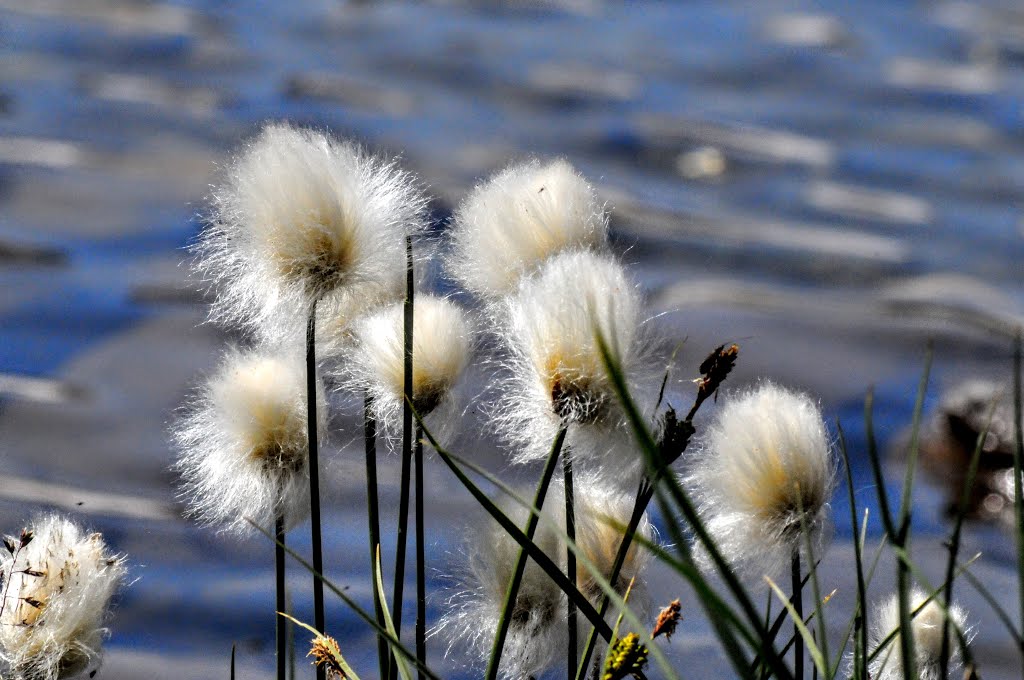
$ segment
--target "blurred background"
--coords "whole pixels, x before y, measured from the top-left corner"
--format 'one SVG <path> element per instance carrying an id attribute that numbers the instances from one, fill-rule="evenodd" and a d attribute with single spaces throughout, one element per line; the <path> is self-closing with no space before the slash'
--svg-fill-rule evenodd
<path id="1" fill-rule="evenodd" d="M 395 156 L 430 187 L 438 226 L 477 181 L 516 158 L 564 156 L 596 183 L 611 210 L 614 243 L 646 290 L 657 324 L 685 343 L 675 374 L 682 394 L 708 350 L 733 340 L 743 347 L 732 387 L 766 376 L 814 392 L 849 436 L 859 507 L 874 503 L 861 417 L 865 391 L 874 385 L 878 434 L 885 450 L 896 450 L 910 416 L 927 340 L 935 342 L 935 365 L 926 403 L 931 435 L 940 438 L 967 380 L 1009 381 L 1012 332 L 1024 319 L 1024 8 L 1012 0 L 940 1 L 597 3 L 287 3 L 115 0 L 0 0 L 0 529 L 13 533 L 34 513 L 55 507 L 72 513 L 129 556 L 134 583 L 119 600 L 101 678 L 226 678 L 231 645 L 238 643 L 240 678 L 270 678 L 273 653 L 273 576 L 269 541 L 230 539 L 189 525 L 175 503 L 166 430 L 174 410 L 229 338 L 204 322 L 204 303 L 183 265 L 219 163 L 266 120 L 284 119 L 328 129 Z M 324 479 L 326 560 L 330 577 L 368 603 L 360 445 L 352 418 L 339 417 Z M 446 605 L 439 588 L 456 572 L 473 503 L 438 465 L 428 471 L 433 616 Z M 1005 528 L 1005 498 L 994 480 L 965 539 L 964 556 L 983 551 L 974 573 L 1012 603 L 1014 550 Z M 933 482 L 964 466 L 954 443 L 943 446 L 915 491 L 915 553 L 938 583 L 949 490 Z M 686 589 L 654 569 L 652 592 L 683 599 L 684 623 L 668 651 L 716 678 L 729 672 Z M 958 590 L 980 631 L 975 654 L 984 677 L 1014 677 L 1020 664 L 995 616 L 967 585 Z M 849 504 L 842 492 L 835 502 L 836 546 L 825 562 L 839 632 L 853 601 Z M 363 626 L 338 602 L 329 602 L 329 627 L 357 670 L 369 670 L 375 650 Z M 311 619 L 307 577 L 296 568 L 289 577 L 299 618 Z M 470 677 L 458 656 L 441 660 L 445 644 L 434 638 L 430 652 L 446 676 Z M 516 476 L 489 442 L 464 442 L 491 468 Z M 393 468 L 384 467 L 384 506 L 395 497 Z M 872 594 L 889 592 L 892 570 L 883 568 Z M 1006 438 L 990 446 L 996 481 Z M 306 530 L 289 538 L 301 550 L 308 548 Z M 898 453 L 892 460 L 892 493 L 901 470 Z"/>

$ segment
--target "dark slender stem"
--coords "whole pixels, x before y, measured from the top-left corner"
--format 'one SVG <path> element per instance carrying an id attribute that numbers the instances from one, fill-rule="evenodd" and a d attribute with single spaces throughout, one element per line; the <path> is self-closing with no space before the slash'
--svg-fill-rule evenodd
<path id="1" fill-rule="evenodd" d="M 794 549 L 791 564 L 792 588 L 792 604 L 798 618 L 802 621 L 803 617 L 802 598 L 802 585 L 799 549 Z M 802 680 L 804 676 L 804 642 L 798 627 L 794 624 L 794 680 Z"/>
<path id="2" fill-rule="evenodd" d="M 504 646 L 514 610 L 519 588 L 524 574 L 527 562 L 527 552 L 521 547 L 515 567 L 508 585 L 500 619 L 496 632 L 491 657 L 485 676 L 485 680 L 493 680 L 497 677 Z M 566 427 L 562 427 L 557 434 L 537 488 L 534 499 L 534 507 L 541 510 L 567 433 Z M 529 540 L 533 540 L 539 520 L 539 514 L 530 514 L 524 533 Z"/>
<path id="3" fill-rule="evenodd" d="M 1014 395 L 1014 431 L 1015 435 L 1014 458 L 1014 524 L 1016 529 L 1018 581 L 1018 595 L 1022 630 L 1024 630 L 1024 494 L 1022 472 L 1024 465 L 1024 409 L 1022 389 L 1022 344 L 1022 330 L 1018 329 L 1014 345 L 1013 377 Z M 1024 655 L 1024 636 L 1022 636 L 1021 651 Z"/>
<path id="4" fill-rule="evenodd" d="M 413 450 L 413 417 L 411 405 L 413 397 L 413 339 L 414 317 L 414 277 L 412 244 L 411 237 L 406 236 L 406 296 L 403 309 L 404 314 L 403 343 L 404 356 L 403 385 L 404 402 L 403 409 L 401 483 L 395 565 L 392 615 L 397 636 L 401 639 L 402 605 L 404 586 L 410 483 L 410 469 Z M 389 667 L 388 678 L 397 678 L 397 665 L 393 657 Z"/>
<path id="5" fill-rule="evenodd" d="M 376 420 L 372 413 L 372 398 L 367 394 L 364 400 L 364 432 L 368 519 L 369 531 L 370 563 L 371 573 L 376 569 L 376 554 L 380 541 L 379 505 L 376 458 Z M 388 647 L 382 635 L 378 635 L 378 672 L 382 674 L 387 670 L 389 660 Z M 378 590 L 374 587 L 373 591 L 375 615 L 381 628 L 385 627 L 384 615 Z"/>
<path id="6" fill-rule="evenodd" d="M 319 487 L 317 389 L 315 340 L 316 318 L 316 301 L 310 309 L 307 325 L 306 342 L 307 421 L 307 431 L 309 454 L 310 506 L 312 554 L 312 563 L 316 573 L 323 574 L 323 557 L 322 550 L 320 488 Z M 324 587 L 321 578 L 314 578 L 313 587 L 314 611 L 314 628 L 323 633 L 326 629 L 324 602 Z M 323 666 L 317 666 L 317 680 L 325 680 L 325 670 Z"/>
<path id="7" fill-rule="evenodd" d="M 417 600 L 416 625 L 415 624 L 417 658 L 422 662 L 426 662 L 426 594 L 425 571 L 425 529 L 424 506 L 423 455 L 422 428 L 417 425 L 415 448 L 415 495 L 416 503 L 415 507 L 416 523 L 416 578 Z M 425 680 L 421 669 L 419 676 L 420 680 Z"/>
<path id="8" fill-rule="evenodd" d="M 566 450 L 563 455 L 563 466 L 565 509 L 566 533 L 571 542 L 576 543 L 575 523 L 573 477 L 573 471 L 571 450 Z M 567 598 L 568 628 L 567 665 L 567 678 L 573 676 L 576 670 L 577 655 L 578 651 L 576 606 L 571 598 Z M 573 584 L 577 583 L 577 568 L 575 552 L 567 547 L 566 575 Z"/>
<path id="9" fill-rule="evenodd" d="M 652 498 L 654 485 L 645 479 L 641 481 L 637 492 L 633 510 L 613 563 L 609 578 L 612 584 L 617 582 L 633 539 L 644 513 Z M 596 631 L 591 629 L 584 651 L 575 675 L 578 680 L 583 680 L 586 676 L 587 667 L 596 645 L 597 640 Z M 599 614 L 604 618 L 610 605 L 610 599 L 604 595 L 599 608 Z"/>
<path id="10" fill-rule="evenodd" d="M 285 533 L 284 515 L 279 515 L 275 522 L 275 535 L 277 542 L 275 546 L 275 558 L 276 612 L 287 612 L 285 581 L 285 553 L 284 549 Z M 275 615 L 276 625 L 276 660 L 277 680 L 286 680 L 287 656 L 287 621 L 284 617 Z"/>

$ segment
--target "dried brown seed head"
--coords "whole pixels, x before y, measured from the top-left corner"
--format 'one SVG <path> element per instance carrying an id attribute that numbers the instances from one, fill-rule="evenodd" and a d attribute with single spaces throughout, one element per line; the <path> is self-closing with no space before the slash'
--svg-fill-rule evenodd
<path id="1" fill-rule="evenodd" d="M 652 640 L 663 633 L 669 641 L 678 624 L 681 619 L 680 608 L 681 610 L 681 604 L 679 599 L 675 599 L 671 603 L 661 610 L 651 634 Z"/>

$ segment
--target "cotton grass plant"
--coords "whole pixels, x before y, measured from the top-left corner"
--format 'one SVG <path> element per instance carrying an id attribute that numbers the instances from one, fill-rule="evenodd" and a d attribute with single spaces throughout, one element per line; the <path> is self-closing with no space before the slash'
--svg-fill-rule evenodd
<path id="1" fill-rule="evenodd" d="M 960 576 L 984 591 L 958 553 L 964 510 L 957 516 L 944 583 L 929 585 L 910 553 L 911 507 L 917 439 L 929 371 L 922 378 L 899 511 L 890 508 L 873 439 L 870 397 L 864 415 L 886 541 L 869 559 L 847 462 L 846 473 L 854 535 L 856 602 L 842 638 L 834 638 L 824 619 L 837 614 L 824 596 L 838 575 L 817 568 L 828 547 L 829 512 L 837 474 L 836 448 L 848 458 L 841 429 L 826 424 L 814 398 L 764 380 L 746 389 L 727 391 L 707 425 L 696 417 L 726 382 L 739 356 L 739 346 L 726 343 L 708 353 L 694 376 L 690 395 L 668 388 L 671 375 L 658 369 L 660 341 L 645 313 L 642 292 L 608 246 L 608 214 L 592 186 L 565 161 L 518 163 L 481 182 L 459 207 L 448 229 L 445 271 L 480 303 L 488 341 L 476 343 L 468 314 L 449 299 L 418 291 L 413 264 L 422 257 L 423 200 L 414 180 L 394 165 L 321 133 L 273 123 L 234 160 L 214 196 L 214 217 L 199 244 L 200 269 L 218 291 L 211 318 L 250 332 L 255 340 L 296 338 L 295 328 L 306 326 L 306 373 L 295 359 L 274 384 L 291 448 L 308 464 L 314 537 L 320 536 L 315 454 L 326 411 L 316 385 L 318 327 L 324 331 L 329 373 L 340 390 L 363 398 L 370 564 L 374 609 L 371 613 L 323 576 L 316 539 L 311 562 L 285 546 L 278 531 L 278 554 L 290 553 L 377 633 L 377 673 L 380 678 L 439 677 L 427 662 L 423 467 L 437 463 L 449 471 L 492 521 L 466 540 L 463 564 L 432 633 L 455 659 L 474 659 L 470 672 L 491 678 L 645 678 L 654 664 L 666 679 L 680 676 L 661 647 L 686 634 L 690 597 L 702 608 L 736 677 L 801 679 L 808 664 L 820 678 L 943 678 L 959 663 L 976 674 L 968 619 L 952 598 Z M 469 458 L 450 450 L 460 376 L 482 350 L 484 365 L 498 368 L 481 407 L 503 439 L 511 464 L 543 467 L 532 490 L 524 494 Z M 212 416 L 213 390 L 195 404 L 204 417 L 183 423 L 181 471 L 197 518 L 233 527 L 257 525 L 267 535 L 265 506 L 222 505 L 196 480 L 197 461 L 224 449 L 251 403 L 234 397 L 234 414 Z M 378 431 L 402 456 L 391 608 L 383 586 L 376 463 Z M 415 497 L 417 609 L 414 652 L 401 638 L 407 521 L 411 497 Z M 896 556 L 896 603 L 873 607 L 866 593 L 884 551 Z M 347 644 L 329 636 L 315 590 L 314 653 L 321 678 Z M 653 559 L 678 576 L 684 592 L 652 592 L 644 586 L 644 567 Z M 1024 523 L 1020 500 L 1020 382 L 1015 397 L 1018 550 L 1024 584 Z M 1020 625 L 989 597 L 1022 650 Z M 646 512 L 656 502 L 665 545 Z M 791 579 L 788 593 L 775 581 L 788 563 Z M 774 617 L 760 603 L 766 595 L 781 604 Z M 655 620 L 647 603 L 668 604 Z"/>
<path id="2" fill-rule="evenodd" d="M 122 585 L 126 574 L 125 558 L 110 551 L 99 533 L 88 533 L 68 518 L 58 515 L 39 516 L 16 537 L 4 537 L 4 550 L 0 551 L 0 657 L 6 669 L 2 676 L 19 680 L 55 680 L 73 677 L 98 668 L 102 653 L 102 643 L 108 632 L 104 626 L 111 598 Z"/>

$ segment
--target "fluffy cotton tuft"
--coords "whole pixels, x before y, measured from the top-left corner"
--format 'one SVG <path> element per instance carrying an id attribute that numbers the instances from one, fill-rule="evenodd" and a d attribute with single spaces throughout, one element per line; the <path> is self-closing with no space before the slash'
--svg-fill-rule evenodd
<path id="1" fill-rule="evenodd" d="M 9 669 L 9 676 L 21 680 L 55 680 L 73 676 L 97 666 L 101 655 L 101 645 L 108 631 L 103 627 L 110 599 L 123 580 L 126 572 L 124 558 L 108 551 L 99 533 L 88 534 L 70 520 L 57 515 L 39 518 L 19 537 L 7 537 L 8 550 L 0 550 L 0 572 L 2 576 L 4 600 L 0 622 L 0 656 Z"/>
<path id="2" fill-rule="evenodd" d="M 943 626 L 943 612 L 939 604 L 933 599 L 921 607 L 928 595 L 916 587 L 910 594 L 910 608 L 911 614 L 920 607 L 920 611 L 912 618 L 911 627 L 913 634 L 917 673 L 920 680 L 940 680 L 940 661 Z M 877 618 L 870 630 L 869 639 L 869 651 L 873 651 L 894 631 L 900 628 L 898 593 L 876 608 Z M 870 675 L 875 680 L 898 680 L 903 678 L 902 656 L 900 639 L 898 634 L 870 665 Z M 960 646 L 953 626 L 959 627 L 969 640 L 973 635 L 967 628 L 965 610 L 953 604 L 949 609 L 950 616 L 949 639 L 949 670 L 955 670 L 960 660 Z"/>
<path id="3" fill-rule="evenodd" d="M 477 534 L 468 542 L 469 568 L 460 590 L 451 599 L 449 608 L 435 631 L 449 639 L 449 654 L 455 649 L 464 650 L 475 660 L 488 659 L 507 589 L 519 552 L 519 545 L 502 529 L 493 525 L 490 531 Z M 502 657 L 501 676 L 511 680 L 537 676 L 564 658 L 567 640 L 567 602 L 563 593 L 535 562 L 528 560 Z M 633 498 L 584 474 L 578 480 L 575 489 L 575 511 L 577 546 L 607 580 L 622 536 L 618 525 L 626 526 L 632 510 Z M 556 481 L 548 490 L 534 542 L 564 571 L 567 546 L 552 526 L 565 527 L 564 489 Z M 630 600 L 631 607 L 642 613 L 646 602 L 645 588 L 640 579 L 649 557 L 648 551 L 635 543 L 628 552 L 615 588 L 623 594 L 630 581 L 636 578 Z M 604 593 L 587 570 L 579 563 L 577 573 L 577 587 L 597 608 Z M 653 529 L 645 515 L 638 528 L 637 534 L 653 541 Z M 507 512 L 520 527 L 525 524 L 526 512 L 518 507 Z M 580 630 L 586 630 L 589 622 L 579 614 Z M 617 613 L 613 610 L 608 613 L 609 625 L 613 624 Z M 582 654 L 586 635 L 577 640 Z"/>
<path id="4" fill-rule="evenodd" d="M 315 300 L 328 295 L 331 315 L 346 320 L 364 311 L 367 303 L 403 290 L 406 265 L 405 238 L 425 229 L 425 200 L 409 176 L 392 163 L 373 156 L 352 143 L 336 140 L 318 131 L 301 129 L 285 124 L 269 124 L 228 166 L 223 183 L 213 193 L 213 214 L 196 248 L 198 269 L 217 291 L 210 318 L 228 324 L 236 324 L 271 339 L 303 330 L 304 319 Z"/>
<path id="5" fill-rule="evenodd" d="M 608 224 L 607 215 L 592 186 L 563 159 L 544 164 L 534 161 L 513 165 L 478 186 L 459 208 L 450 229 L 451 249 L 446 270 L 468 290 L 486 298 L 500 296 L 514 291 L 520 278 L 539 267 L 547 258 L 567 249 L 604 248 L 607 240 Z"/>
<path id="6" fill-rule="evenodd" d="M 176 423 L 173 433 L 180 455 L 176 467 L 183 479 L 181 492 L 188 505 L 188 513 L 202 523 L 245 534 L 252 529 L 248 519 L 269 530 L 282 512 L 289 528 L 302 521 L 308 513 L 308 450 L 305 367 L 301 355 L 231 350 L 218 368 L 205 383 L 185 416 Z M 319 432 L 324 430 L 325 399 L 318 393 Z"/>
<path id="7" fill-rule="evenodd" d="M 560 254 L 549 260 L 536 276 L 523 279 L 516 294 L 507 298 L 502 336 L 509 353 L 506 384 L 501 386 L 502 396 L 495 414 L 498 431 L 511 443 L 515 463 L 545 458 L 561 424 L 577 424 L 570 429 L 569 442 L 577 456 L 584 452 L 620 451 L 611 434 L 624 423 L 612 382 L 605 368 L 597 339 L 598 330 L 604 336 L 629 381 L 636 384 L 645 346 L 641 323 L 642 301 L 637 287 L 627 277 L 621 265 L 613 257 L 585 251 Z"/>
<path id="8" fill-rule="evenodd" d="M 432 634 L 439 634 L 449 641 L 448 655 L 457 649 L 460 656 L 465 655 L 471 666 L 489 658 L 507 589 L 519 554 L 519 545 L 500 527 L 491 524 L 488 530 L 478 532 L 467 541 L 468 566 L 459 589 L 449 600 L 446 612 Z M 535 562 L 528 560 L 521 584 L 501 660 L 500 677 L 506 680 L 519 680 L 540 675 L 558 659 L 563 658 L 567 644 L 566 601 L 563 593 Z M 549 523 L 540 521 L 533 541 L 557 564 L 564 563 L 564 546 Z M 525 525 L 526 513 L 519 507 L 506 512 L 520 526 Z M 550 517 L 549 509 L 556 506 L 556 499 L 548 498 L 543 512 Z"/>
<path id="9" fill-rule="evenodd" d="M 431 295 L 420 295 L 415 298 L 413 340 L 413 405 L 432 430 L 438 425 L 444 430 L 444 425 L 457 412 L 453 389 L 467 365 L 473 349 L 473 335 L 471 325 L 464 311 L 451 300 Z M 373 413 L 385 432 L 400 433 L 404 398 L 404 303 L 398 303 L 383 308 L 358 320 L 353 328 L 354 348 L 350 361 L 344 363 L 342 382 L 349 389 L 367 392 L 372 398 Z"/>
<path id="10" fill-rule="evenodd" d="M 822 553 L 828 531 L 828 504 L 835 486 L 836 460 L 819 408 L 812 398 L 765 381 L 753 389 L 731 396 L 720 409 L 702 441 L 702 449 L 689 458 L 694 462 L 688 481 L 708 529 L 724 556 L 742 573 L 752 578 L 777 574 L 788 564 L 794 551 L 803 548 L 802 525 L 810 533 L 817 557 Z"/>

